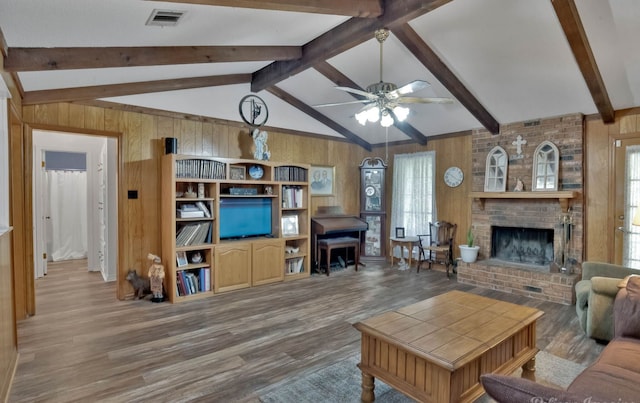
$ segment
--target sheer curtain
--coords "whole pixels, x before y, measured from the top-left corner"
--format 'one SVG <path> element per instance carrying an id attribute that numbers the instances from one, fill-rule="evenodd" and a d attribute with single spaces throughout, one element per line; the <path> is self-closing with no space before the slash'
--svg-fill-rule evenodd
<path id="1" fill-rule="evenodd" d="M 394 227 L 404 227 L 406 236 L 413 236 L 429 233 L 429 222 L 435 220 L 436 216 L 435 205 L 435 151 L 407 154 L 394 155 L 391 220 L 391 233 L 394 234 Z"/>
<path id="2" fill-rule="evenodd" d="M 51 258 L 56 261 L 87 258 L 87 188 L 86 171 L 67 171 L 51 170 L 46 173 L 49 201 L 51 245 Z"/>

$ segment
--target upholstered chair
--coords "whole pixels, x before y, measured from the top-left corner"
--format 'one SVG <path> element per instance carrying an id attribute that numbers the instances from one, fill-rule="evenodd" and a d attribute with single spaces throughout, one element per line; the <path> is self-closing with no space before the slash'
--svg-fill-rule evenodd
<path id="1" fill-rule="evenodd" d="M 619 290 L 618 285 L 623 278 L 631 274 L 640 274 L 640 271 L 619 265 L 597 262 L 583 262 L 582 267 L 582 279 L 575 285 L 576 297 L 576 311 L 580 325 L 588 337 L 602 341 L 610 341 L 614 335 L 613 306 L 616 295 Z"/>

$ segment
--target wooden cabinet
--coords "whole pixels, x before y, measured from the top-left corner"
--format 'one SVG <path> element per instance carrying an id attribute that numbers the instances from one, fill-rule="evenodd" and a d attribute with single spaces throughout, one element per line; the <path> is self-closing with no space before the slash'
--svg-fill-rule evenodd
<path id="1" fill-rule="evenodd" d="M 252 252 L 251 243 L 247 242 L 233 242 L 216 245 L 214 262 L 216 267 L 214 279 L 214 292 L 221 292 L 250 287 L 251 283 Z"/>
<path id="2" fill-rule="evenodd" d="M 310 273 L 310 201 L 308 175 L 309 165 L 237 159 L 213 158 L 168 154 L 162 158 L 162 246 L 165 269 L 165 288 L 171 302 L 181 302 L 248 287 L 308 277 Z"/>
<path id="3" fill-rule="evenodd" d="M 252 280 L 251 282 L 253 286 L 283 281 L 285 273 L 282 267 L 284 259 L 284 241 L 281 239 L 274 239 L 272 240 L 266 240 L 256 241 L 252 243 L 252 262 L 251 266 Z"/>

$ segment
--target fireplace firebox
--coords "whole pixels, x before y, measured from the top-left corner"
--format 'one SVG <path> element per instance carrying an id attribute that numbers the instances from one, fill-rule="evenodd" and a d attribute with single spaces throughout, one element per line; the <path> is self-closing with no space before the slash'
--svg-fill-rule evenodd
<path id="1" fill-rule="evenodd" d="M 493 226 L 491 228 L 491 257 L 505 261 L 544 267 L 548 267 L 554 260 L 554 229 Z"/>

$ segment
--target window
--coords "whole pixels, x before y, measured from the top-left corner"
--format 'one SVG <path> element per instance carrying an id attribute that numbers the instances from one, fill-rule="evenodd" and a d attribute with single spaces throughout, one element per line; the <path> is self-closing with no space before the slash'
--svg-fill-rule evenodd
<path id="1" fill-rule="evenodd" d="M 406 236 L 415 236 L 419 234 L 429 234 L 429 222 L 436 220 L 435 207 L 435 151 L 408 154 L 399 154 L 394 156 L 391 222 L 390 228 L 404 227 Z"/>
<path id="2" fill-rule="evenodd" d="M 533 173 L 532 186 L 534 191 L 554 191 L 558 190 L 558 177 L 559 155 L 557 147 L 552 143 L 548 141 L 543 141 L 536 149 L 534 156 Z"/>
<path id="3" fill-rule="evenodd" d="M 622 264 L 627 267 L 640 269 L 640 231 L 637 226 L 632 225 L 632 220 L 638 208 L 640 208 L 640 146 L 636 145 L 626 147 L 625 198 L 625 215 L 623 236 L 624 238 L 623 243 L 624 247 Z"/>
<path id="4" fill-rule="evenodd" d="M 505 192 L 506 187 L 508 156 L 506 152 L 502 147 L 496 146 L 489 153 L 486 160 L 485 181 L 484 191 L 489 192 Z"/>

